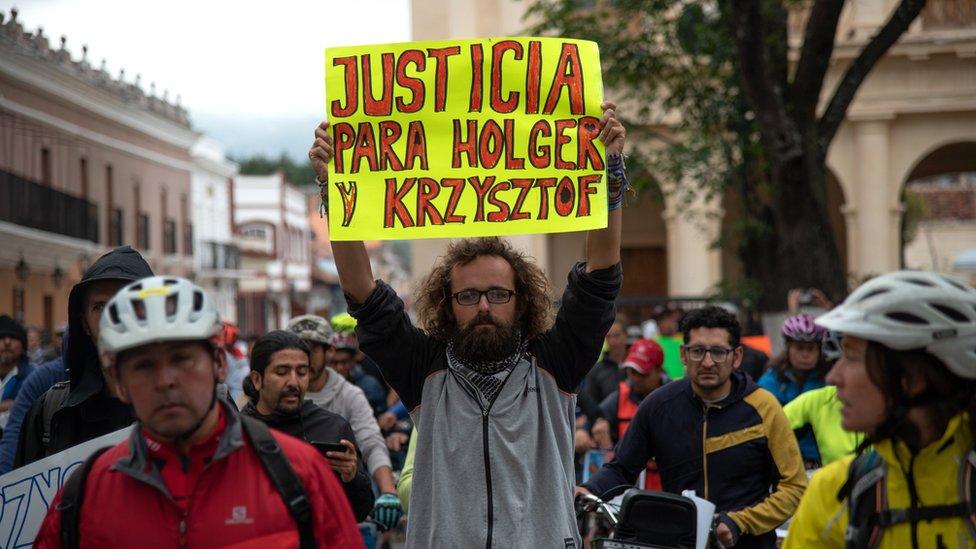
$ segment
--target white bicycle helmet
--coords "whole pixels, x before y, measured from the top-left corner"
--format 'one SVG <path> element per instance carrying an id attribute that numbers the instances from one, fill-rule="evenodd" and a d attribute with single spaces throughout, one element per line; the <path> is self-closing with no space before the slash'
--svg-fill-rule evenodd
<path id="1" fill-rule="evenodd" d="M 216 307 L 203 289 L 186 279 L 168 276 L 157 276 L 139 280 L 124 287 L 108 302 L 102 314 L 100 323 L 99 348 L 104 367 L 110 366 L 119 352 L 152 343 L 168 341 L 210 340 L 219 346 L 222 326 Z"/>
<path id="2" fill-rule="evenodd" d="M 825 328 L 879 343 L 897 351 L 923 349 L 938 358 L 955 374 L 968 379 L 976 379 L 976 289 L 952 278 L 934 272 L 902 270 L 876 277 L 858 287 L 841 305 L 818 318 L 816 322 Z"/>

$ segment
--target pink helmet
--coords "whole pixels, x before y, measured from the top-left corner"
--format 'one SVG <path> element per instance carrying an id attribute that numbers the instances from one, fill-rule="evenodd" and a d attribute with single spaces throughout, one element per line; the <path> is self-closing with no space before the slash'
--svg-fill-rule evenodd
<path id="1" fill-rule="evenodd" d="M 808 314 L 801 314 L 787 318 L 782 327 L 781 334 L 788 340 L 806 342 L 821 342 L 827 330 L 814 323 L 814 317 Z"/>

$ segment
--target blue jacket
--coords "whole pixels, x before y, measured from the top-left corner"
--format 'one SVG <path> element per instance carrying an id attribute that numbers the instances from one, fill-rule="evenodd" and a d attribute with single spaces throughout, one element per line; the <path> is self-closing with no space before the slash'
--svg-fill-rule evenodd
<path id="1" fill-rule="evenodd" d="M 0 475 L 11 471 L 17 446 L 22 423 L 35 400 L 39 398 L 56 383 L 68 379 L 68 375 L 65 369 L 62 359 L 59 357 L 33 369 L 29 376 L 20 384 L 6 427 L 0 440 Z"/>
<path id="2" fill-rule="evenodd" d="M 12 379 L 4 386 L 0 401 L 12 400 L 15 399 L 23 384 L 25 379 L 29 376 L 34 368 L 25 354 L 18 365 L 18 371 L 14 378 Z"/>
<path id="3" fill-rule="evenodd" d="M 811 372 L 806 378 L 801 386 L 797 381 L 791 368 L 787 366 L 782 374 L 775 367 L 768 370 L 759 378 L 758 385 L 773 394 L 783 407 L 801 394 L 811 390 L 822 388 L 826 385 L 824 375 L 817 371 Z M 805 460 L 820 462 L 820 457 L 818 447 L 812 429 L 807 428 L 796 432 L 802 456 Z"/>

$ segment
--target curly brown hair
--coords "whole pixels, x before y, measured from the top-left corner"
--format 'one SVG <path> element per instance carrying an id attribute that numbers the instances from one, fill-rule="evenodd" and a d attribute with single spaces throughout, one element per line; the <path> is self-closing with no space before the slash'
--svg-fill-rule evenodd
<path id="1" fill-rule="evenodd" d="M 549 328 L 552 322 L 552 305 L 551 290 L 547 277 L 541 269 L 527 259 L 525 254 L 516 250 L 507 242 L 495 237 L 463 239 L 454 242 L 449 246 L 444 257 L 418 286 L 416 309 L 422 327 L 432 337 L 445 341 L 451 338 L 457 330 L 457 323 L 451 307 L 451 274 L 455 267 L 465 265 L 481 256 L 497 256 L 507 261 L 514 271 L 518 321 L 523 337 L 527 340 L 532 340 Z"/>

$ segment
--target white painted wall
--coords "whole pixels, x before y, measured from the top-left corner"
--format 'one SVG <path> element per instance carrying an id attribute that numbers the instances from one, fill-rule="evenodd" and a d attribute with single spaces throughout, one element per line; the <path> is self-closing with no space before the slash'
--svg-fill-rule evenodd
<path id="1" fill-rule="evenodd" d="M 200 276 L 197 281 L 210 295 L 225 320 L 236 322 L 236 300 L 238 277 L 232 272 L 215 272 L 204 261 L 208 252 L 204 248 L 205 243 L 214 242 L 230 245 L 234 242 L 230 203 L 230 191 L 228 180 L 238 174 L 238 165 L 226 158 L 222 144 L 205 136 L 200 138 L 191 150 L 193 161 L 193 170 L 191 174 L 191 202 L 194 231 L 194 269 Z"/>

